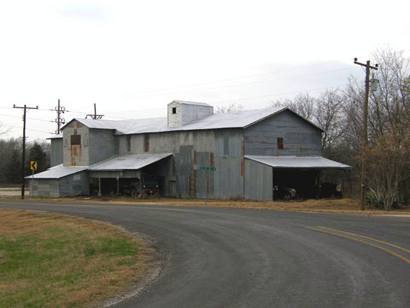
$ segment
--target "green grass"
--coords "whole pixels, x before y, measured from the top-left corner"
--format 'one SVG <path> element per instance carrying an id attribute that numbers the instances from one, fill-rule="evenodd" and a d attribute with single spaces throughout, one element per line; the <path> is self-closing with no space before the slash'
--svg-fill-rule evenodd
<path id="1" fill-rule="evenodd" d="M 120 291 L 141 273 L 144 267 L 139 258 L 141 248 L 133 238 L 111 226 L 63 216 L 29 213 L 21 211 L 0 210 L 0 307 L 69 307 L 88 306 L 95 303 Z"/>

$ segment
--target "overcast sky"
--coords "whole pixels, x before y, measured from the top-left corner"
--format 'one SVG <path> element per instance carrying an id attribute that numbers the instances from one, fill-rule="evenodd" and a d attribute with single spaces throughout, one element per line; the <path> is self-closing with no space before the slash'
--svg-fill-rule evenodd
<path id="1" fill-rule="evenodd" d="M 390 48 L 403 51 L 408 57 L 410 49 L 410 4 L 409 0 L 369 1 L 291 1 L 238 1 L 211 0 L 201 1 L 147 1 L 58 1 L 12 1 L 0 0 L 0 121 L 9 131 L 8 136 L 21 137 L 21 110 L 11 108 L 13 104 L 39 106 L 40 110 L 28 112 L 28 140 L 45 137 L 56 129 L 52 122 L 56 114 L 48 110 L 55 107 L 58 97 L 70 112 L 64 115 L 67 121 L 73 117 L 83 117 L 92 111 L 93 103 L 97 103 L 98 112 L 105 114 L 105 118 L 116 119 L 165 116 L 166 104 L 174 99 L 201 101 L 220 107 L 234 103 L 243 105 L 245 109 L 266 107 L 274 100 L 294 96 L 299 92 L 308 92 L 315 96 L 325 89 L 343 87 L 351 74 L 362 79 L 363 73 L 359 67 L 352 64 L 354 56 L 364 61 L 371 58 L 376 49 Z"/>

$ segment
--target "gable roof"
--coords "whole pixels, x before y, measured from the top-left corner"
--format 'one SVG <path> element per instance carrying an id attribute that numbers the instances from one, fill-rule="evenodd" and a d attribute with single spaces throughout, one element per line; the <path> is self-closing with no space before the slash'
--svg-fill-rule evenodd
<path id="1" fill-rule="evenodd" d="M 169 128 L 167 125 L 167 118 L 152 118 L 144 119 L 122 120 L 100 120 L 75 118 L 68 122 L 62 129 L 63 129 L 70 123 L 75 120 L 92 129 L 108 129 L 115 130 L 117 134 L 130 134 L 153 133 L 176 131 L 205 130 L 213 129 L 236 128 L 245 128 L 255 124 L 267 118 L 284 111 L 289 111 L 310 124 L 315 128 L 322 131 L 323 130 L 313 123 L 309 121 L 287 107 L 283 108 L 277 108 L 271 107 L 266 109 L 248 110 L 225 113 L 216 113 L 192 123 L 176 128 Z"/>

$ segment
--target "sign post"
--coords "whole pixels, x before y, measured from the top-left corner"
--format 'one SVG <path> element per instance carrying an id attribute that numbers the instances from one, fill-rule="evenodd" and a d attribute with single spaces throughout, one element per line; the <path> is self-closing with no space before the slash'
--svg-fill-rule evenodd
<path id="1" fill-rule="evenodd" d="M 30 161 L 30 168 L 32 175 L 30 189 L 30 199 L 32 196 L 33 184 L 34 174 L 37 170 L 38 169 L 38 165 L 37 161 Z"/>

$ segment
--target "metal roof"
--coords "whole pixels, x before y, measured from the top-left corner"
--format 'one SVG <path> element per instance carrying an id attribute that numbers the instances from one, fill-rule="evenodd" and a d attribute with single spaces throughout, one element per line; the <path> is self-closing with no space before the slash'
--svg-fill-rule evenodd
<path id="1" fill-rule="evenodd" d="M 245 155 L 245 158 L 276 168 L 312 168 L 323 169 L 328 168 L 339 169 L 343 169 L 352 168 L 348 165 L 344 164 L 331 160 L 325 158 L 320 156 L 263 156 Z"/>
<path id="2" fill-rule="evenodd" d="M 288 108 L 278 108 L 270 107 L 270 108 L 254 110 L 247 110 L 235 112 L 223 113 L 216 113 L 195 122 L 176 128 L 169 128 L 167 125 L 167 118 L 154 118 L 131 120 L 100 120 L 75 118 L 66 124 L 67 126 L 71 121 L 76 120 L 90 128 L 97 129 L 109 129 L 116 130 L 116 134 L 134 134 L 179 131 L 202 130 L 212 129 L 235 128 L 244 128 L 252 125 L 284 110 L 288 110 L 309 123 L 318 129 L 321 130 L 318 126 L 307 120 Z"/>
<path id="3" fill-rule="evenodd" d="M 54 139 L 59 139 L 63 138 L 63 135 L 61 134 L 56 135 L 58 134 L 54 135 L 50 135 L 52 136 L 45 138 L 49 140 Z"/>
<path id="4" fill-rule="evenodd" d="M 90 166 L 87 170 L 94 171 L 108 171 L 131 170 L 138 170 L 144 167 L 163 159 L 172 155 L 172 153 L 158 153 L 154 154 L 133 154 L 112 158 L 95 164 Z"/>
<path id="5" fill-rule="evenodd" d="M 70 175 L 83 171 L 87 170 L 88 166 L 63 166 L 63 164 L 59 164 L 61 165 L 54 166 L 43 172 L 28 176 L 24 177 L 27 179 L 59 179 L 64 177 Z"/>
<path id="6" fill-rule="evenodd" d="M 116 130 L 117 134 L 141 133 L 167 131 L 167 118 L 154 118 L 126 120 L 100 120 L 88 119 L 76 118 L 72 120 L 78 121 L 84 125 L 90 128 L 97 129 L 107 129 Z"/>
<path id="7" fill-rule="evenodd" d="M 172 153 L 158 153 L 154 154 L 133 154 L 122 156 L 115 157 L 89 166 L 68 166 L 58 165 L 50 168 L 46 171 L 25 177 L 27 179 L 59 179 L 79 172 L 88 170 L 93 171 L 108 171 L 131 170 L 138 170 L 144 167 L 161 160 L 172 155 Z"/>

